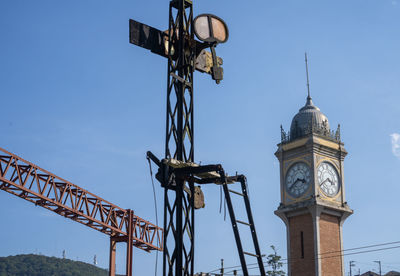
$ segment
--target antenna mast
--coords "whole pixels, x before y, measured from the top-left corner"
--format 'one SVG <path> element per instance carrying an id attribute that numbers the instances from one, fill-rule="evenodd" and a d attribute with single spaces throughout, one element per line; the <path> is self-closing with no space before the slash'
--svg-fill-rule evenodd
<path id="1" fill-rule="evenodd" d="M 307 53 L 305 51 L 305 60 L 306 70 L 307 82 L 308 98 L 312 98 L 310 96 L 310 89 L 309 80 L 308 65 Z"/>

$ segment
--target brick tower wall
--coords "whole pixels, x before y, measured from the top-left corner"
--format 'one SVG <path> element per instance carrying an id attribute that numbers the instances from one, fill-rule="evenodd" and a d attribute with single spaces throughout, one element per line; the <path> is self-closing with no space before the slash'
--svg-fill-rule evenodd
<path id="1" fill-rule="evenodd" d="M 321 271 L 323 276 L 343 276 L 342 268 L 341 245 L 340 229 L 339 218 L 334 216 L 322 213 L 320 217 L 320 245 Z"/>
<path id="2" fill-rule="evenodd" d="M 311 214 L 305 214 L 289 218 L 290 252 L 290 264 L 291 276 L 316 276 L 315 270 L 314 251 L 314 231 L 312 218 Z"/>

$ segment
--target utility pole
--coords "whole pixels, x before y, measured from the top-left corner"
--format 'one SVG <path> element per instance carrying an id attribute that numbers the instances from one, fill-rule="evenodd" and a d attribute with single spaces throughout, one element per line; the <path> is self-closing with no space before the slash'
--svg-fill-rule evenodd
<path id="1" fill-rule="evenodd" d="M 350 276 L 352 276 L 352 267 L 356 265 L 355 264 L 354 265 L 355 261 L 350 261 L 349 263 L 349 267 L 350 271 L 349 272 Z"/>
<path id="2" fill-rule="evenodd" d="M 210 74 L 217 84 L 223 79 L 222 59 L 216 56 L 215 47 L 219 44 L 227 41 L 229 34 L 227 26 L 223 20 L 213 14 L 201 14 L 194 18 L 192 0 L 171 0 L 169 8 L 169 23 L 168 30 L 164 32 L 134 20 L 130 20 L 130 43 L 149 50 L 168 59 L 166 125 L 165 158 L 160 161 L 152 152 L 147 152 L 147 158 L 155 163 L 159 167 L 156 178 L 164 189 L 163 276 L 192 276 L 194 272 L 195 209 L 204 208 L 204 196 L 200 187 L 193 184 L 213 184 L 222 185 L 227 203 L 244 276 L 249 276 L 244 255 L 256 256 L 261 275 L 265 276 L 265 271 L 255 229 L 248 196 L 246 179 L 244 175 L 228 176 L 220 164 L 210 165 L 200 165 L 194 163 L 194 106 L 193 97 L 194 93 L 193 78 L 195 70 Z M 243 197 L 249 222 L 236 221 L 230 197 L 231 192 Z M 237 227 L 237 222 L 250 226 L 255 253 L 244 252 Z M 242 193 L 229 190 L 227 184 L 241 183 Z M 212 53 L 204 51 L 209 47 Z M 195 40 L 194 35 L 200 40 Z"/>
<path id="3" fill-rule="evenodd" d="M 167 31 L 161 31 L 139 22 L 130 19 L 130 42 L 168 59 L 165 156 L 162 162 L 150 153 L 148 155 L 159 167 L 158 179 L 164 189 L 164 228 L 163 251 L 163 276 L 192 276 L 194 272 L 194 246 L 195 236 L 194 225 L 195 211 L 196 206 L 194 200 L 195 190 L 193 172 L 189 170 L 190 178 L 180 177 L 173 173 L 172 161 L 184 167 L 190 167 L 194 160 L 194 106 L 193 97 L 194 93 L 193 80 L 195 70 L 207 73 L 218 83 L 223 79 L 222 59 L 216 56 L 215 49 L 218 43 L 225 43 L 228 38 L 228 30 L 226 24 L 218 17 L 208 14 L 204 14 L 194 18 L 192 0 L 171 0 L 169 7 L 169 25 Z M 199 187 L 196 187 L 197 193 L 202 193 Z M 195 40 L 195 33 L 201 41 Z M 197 170 L 207 170 L 198 166 Z M 211 54 L 204 50 L 210 48 Z M 195 26 L 196 18 L 199 23 Z"/>
<path id="4" fill-rule="evenodd" d="M 221 259 L 221 268 L 220 270 L 221 276 L 225 275 L 224 274 L 224 259 Z"/>
<path id="5" fill-rule="evenodd" d="M 374 261 L 374 262 L 379 264 L 379 275 L 382 276 L 381 267 L 381 261 Z"/>
<path id="6" fill-rule="evenodd" d="M 193 47 L 189 47 L 189 41 L 194 40 L 193 21 L 193 7 L 191 1 L 181 0 L 174 0 L 170 1 L 169 16 L 168 39 L 168 68 L 167 101 L 165 159 L 172 158 L 182 162 L 194 162 L 193 125 L 193 67 L 195 55 Z M 185 181 L 178 179 L 172 184 L 166 177 L 162 183 L 164 187 L 164 240 L 163 263 L 163 276 L 186 276 L 193 275 L 194 267 L 194 197 L 187 198 L 184 193 Z M 192 196 L 194 193 L 194 181 L 188 184 Z M 173 52 L 177 55 L 177 60 L 173 60 Z"/>

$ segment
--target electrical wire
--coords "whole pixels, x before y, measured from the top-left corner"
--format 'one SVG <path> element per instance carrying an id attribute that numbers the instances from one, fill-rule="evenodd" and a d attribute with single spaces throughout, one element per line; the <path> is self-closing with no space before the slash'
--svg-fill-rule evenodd
<path id="1" fill-rule="evenodd" d="M 328 252 L 321 253 L 320 255 L 336 253 L 341 252 L 356 250 L 368 248 L 382 246 L 394 244 L 399 244 L 400 242 L 400 241 L 393 241 L 395 242 L 390 242 L 378 244 L 365 246 L 353 248 L 341 250 Z"/>
<path id="2" fill-rule="evenodd" d="M 400 248 L 400 246 L 392 246 L 394 247 L 381 248 L 369 250 L 366 250 L 352 253 L 342 254 L 331 256 L 320 257 L 317 259 L 324 259 L 335 258 L 345 256 L 361 254 L 366 253 L 381 251 L 393 249 Z M 297 261 L 300 259 L 295 259 L 288 262 L 292 262 L 292 263 Z M 255 269 L 259 267 L 257 266 L 255 267 L 247 268 L 250 269 Z M 284 263 L 282 264 L 286 264 L 288 263 Z M 314 260 L 313 258 L 312 260 Z"/>
<path id="3" fill-rule="evenodd" d="M 222 209 L 222 185 L 220 185 L 220 203 L 219 212 L 221 215 Z"/>
<path id="4" fill-rule="evenodd" d="M 154 203 L 155 211 L 156 224 L 158 227 L 158 212 L 156 194 L 154 182 L 153 178 L 153 174 L 151 164 L 150 158 L 148 156 L 147 158 L 149 165 L 149 167 L 151 179 L 152 184 L 153 194 Z M 156 250 L 156 254 L 155 271 L 155 276 L 157 276 L 158 258 L 158 250 Z M 159 241 L 157 238 L 157 247 L 159 247 Z"/>
<path id="5" fill-rule="evenodd" d="M 352 248 L 336 251 L 325 252 L 318 255 L 323 255 L 343 252 L 356 250 L 369 248 L 382 246 L 394 244 L 399 244 L 400 242 L 400 241 L 393 241 L 395 242 L 391 242 L 376 244 L 371 245 Z M 340 254 L 335 256 L 319 257 L 319 259 L 329 258 L 342 256 L 351 255 L 373 252 L 378 251 L 388 250 L 398 248 L 400 248 L 400 246 L 393 246 L 395 247 L 382 248 L 357 252 L 344 254 Z M 226 267 L 225 269 L 241 268 L 241 264 L 236 266 Z M 247 269 L 253 269 L 258 268 L 258 263 L 254 263 L 247 265 L 250 266 L 257 265 L 257 266 Z M 219 267 L 218 269 L 212 270 L 207 273 L 212 273 L 219 270 Z M 290 261 L 292 262 L 297 260 L 295 259 L 302 259 L 300 258 L 292 258 Z M 288 261 L 288 259 L 280 259 L 283 261 Z M 267 262 L 262 262 L 265 263 Z M 283 263 L 286 264 L 288 263 Z"/>

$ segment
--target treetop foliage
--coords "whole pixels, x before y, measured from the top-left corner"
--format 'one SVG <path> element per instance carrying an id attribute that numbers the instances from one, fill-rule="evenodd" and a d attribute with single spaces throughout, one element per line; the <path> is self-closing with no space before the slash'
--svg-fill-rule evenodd
<path id="1" fill-rule="evenodd" d="M 0 276 L 108 276 L 108 271 L 104 269 L 83 262 L 40 255 L 29 254 L 27 255 L 20 255 L 5 257 L 0 257 Z"/>

